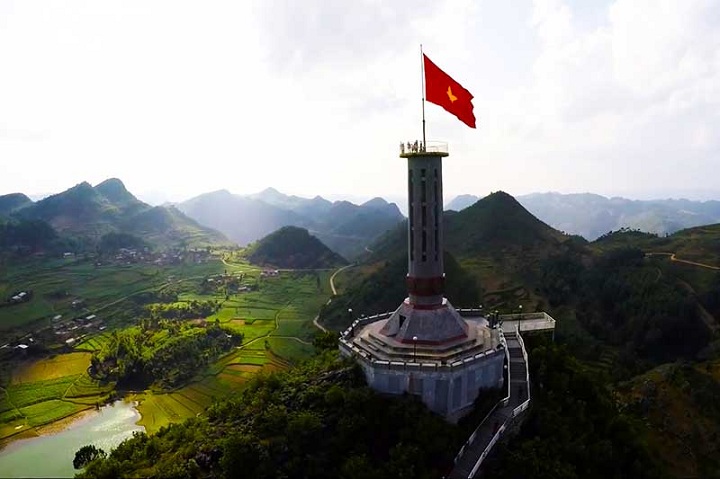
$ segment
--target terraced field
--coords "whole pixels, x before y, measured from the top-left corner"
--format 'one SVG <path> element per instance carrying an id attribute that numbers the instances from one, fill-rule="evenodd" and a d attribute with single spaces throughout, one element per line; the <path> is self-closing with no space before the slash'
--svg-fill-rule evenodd
<path id="1" fill-rule="evenodd" d="M 220 305 L 218 311 L 205 320 L 219 322 L 244 336 L 243 344 L 227 354 L 196 376 L 190 384 L 170 392 L 150 390 L 131 394 L 129 398 L 138 400 L 143 424 L 150 433 L 163 426 L 203 412 L 215 399 L 240 392 L 250 377 L 262 371 L 283 369 L 313 353 L 312 340 L 315 331 L 311 321 L 329 297 L 329 272 L 282 272 L 279 277 L 262 278 L 259 269 L 245 263 L 222 263 L 218 261 L 205 264 L 176 267 L 157 267 L 144 265 L 98 268 L 86 263 L 57 261 L 50 267 L 21 268 L 10 277 L 0 277 L 0 293 L 17 287 L 34 289 L 37 298 L 26 304 L 0 311 L 0 330 L 49 323 L 51 315 L 63 314 L 69 317 L 79 314 L 71 306 L 71 298 L 82 297 L 89 312 L 103 307 L 103 316 L 109 316 L 128 307 L 127 299 L 138 293 L 171 287 L 180 288 L 178 302 L 214 301 Z M 101 384 L 87 374 L 92 352 L 100 350 L 111 336 L 110 328 L 102 332 L 91 332 L 68 353 L 25 363 L 14 369 L 10 379 L 0 391 L 0 440 L 25 432 L 103 403 L 114 390 L 115 384 Z M 219 278 L 223 273 L 237 275 L 250 290 L 230 294 L 221 285 L 203 295 L 197 289 L 209 274 Z M 9 309 L 19 313 L 18 319 L 6 314 Z"/>
<path id="2" fill-rule="evenodd" d="M 0 441 L 14 435 L 29 432 L 32 428 L 50 423 L 74 414 L 83 410 L 93 408 L 107 400 L 114 386 L 113 384 L 103 384 L 91 378 L 87 372 L 90 362 L 90 354 L 83 352 L 76 352 L 25 363 L 14 371 L 10 384 L 1 389 L 0 404 Z"/>

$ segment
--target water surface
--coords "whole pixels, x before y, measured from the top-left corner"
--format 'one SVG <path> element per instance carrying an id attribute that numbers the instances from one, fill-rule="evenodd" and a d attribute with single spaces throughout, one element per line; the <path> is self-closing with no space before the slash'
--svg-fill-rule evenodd
<path id="1" fill-rule="evenodd" d="M 131 436 L 134 431 L 144 431 L 144 427 L 134 424 L 141 418 L 133 403 L 117 401 L 110 405 L 101 407 L 99 411 L 95 411 L 71 424 L 65 429 L 56 433 L 15 441 L 11 443 L 0 452 L 0 476 L 12 478 L 29 477 L 73 477 L 76 471 L 72 464 L 76 450 L 85 445 L 92 444 L 108 452 L 125 439 Z"/>

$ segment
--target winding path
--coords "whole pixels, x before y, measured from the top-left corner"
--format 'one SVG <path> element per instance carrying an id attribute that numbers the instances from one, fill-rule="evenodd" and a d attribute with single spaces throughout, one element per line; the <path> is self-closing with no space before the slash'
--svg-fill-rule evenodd
<path id="1" fill-rule="evenodd" d="M 679 259 L 676 257 L 676 253 L 664 252 L 646 252 L 645 257 L 660 256 L 668 256 L 672 262 L 677 262 L 707 269 L 716 270 L 720 270 L 720 267 L 713 266 L 703 263 Z M 702 320 L 708 327 L 712 331 L 717 331 L 720 327 L 714 317 L 714 316 L 709 313 L 702 304 L 698 300 L 698 309 Z M 685 281 L 678 280 L 681 286 L 693 295 L 697 294 L 693 287 Z M 658 268 L 658 276 L 656 280 L 659 280 L 662 275 L 662 271 Z"/>
<path id="2" fill-rule="evenodd" d="M 347 265 L 337 269 L 331 276 L 329 280 L 332 293 L 333 296 L 337 296 L 337 292 L 336 288 L 334 284 L 334 280 L 337 274 L 344 270 L 354 266 L 356 266 L 356 262 L 351 264 Z M 325 333 L 329 332 L 329 330 L 319 323 L 319 314 L 313 319 L 313 325 Z M 333 298 L 329 298 L 326 304 L 330 304 Z"/>
<path id="3" fill-rule="evenodd" d="M 686 260 L 680 259 L 676 257 L 676 253 L 664 252 L 646 252 L 645 255 L 646 257 L 657 256 L 669 256 L 671 261 L 676 262 L 687 264 L 708 269 L 715 270 L 720 270 L 720 267 L 710 265 L 703 263 Z"/>
<path id="4" fill-rule="evenodd" d="M 356 265 L 357 264 L 354 263 L 347 265 L 338 269 L 331 275 L 330 280 L 330 284 L 333 296 L 337 296 L 337 292 L 334 284 L 334 280 L 337 274 L 344 270 L 352 267 Z"/>

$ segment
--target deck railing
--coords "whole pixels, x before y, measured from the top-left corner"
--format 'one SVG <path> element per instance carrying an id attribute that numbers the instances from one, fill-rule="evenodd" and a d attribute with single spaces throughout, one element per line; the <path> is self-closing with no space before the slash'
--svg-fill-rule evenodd
<path id="1" fill-rule="evenodd" d="M 439 141 L 428 141 L 424 143 L 418 139 L 413 142 L 400 143 L 400 154 L 425 153 L 441 153 L 448 154 L 448 143 Z"/>

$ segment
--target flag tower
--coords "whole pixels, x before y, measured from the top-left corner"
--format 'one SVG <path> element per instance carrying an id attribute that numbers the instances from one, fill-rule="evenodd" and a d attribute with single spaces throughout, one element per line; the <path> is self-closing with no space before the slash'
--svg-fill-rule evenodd
<path id="1" fill-rule="evenodd" d="M 501 330 L 490 327 L 480 310 L 456 310 L 444 295 L 442 159 L 448 157 L 447 143 L 425 141 L 424 99 L 438 104 L 470 126 L 475 127 L 470 93 L 423 55 L 423 140 L 400 145 L 400 157 L 408 160 L 407 190 L 408 194 L 408 271 L 405 279 L 408 295 L 396 310 L 356 320 L 341 336 L 339 346 L 342 354 L 356 358 L 364 371 L 369 385 L 379 391 L 392 394 L 418 394 L 430 409 L 454 421 L 470 410 L 481 389 L 497 387 L 503 383 L 503 366 L 508 351 Z"/>

